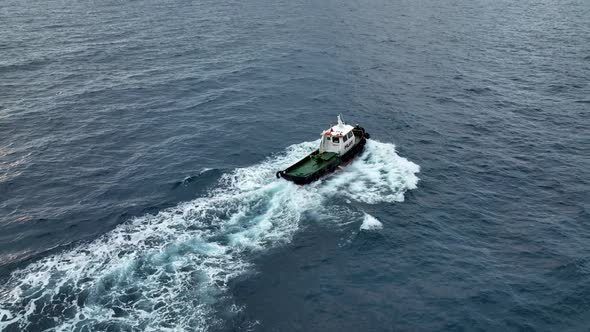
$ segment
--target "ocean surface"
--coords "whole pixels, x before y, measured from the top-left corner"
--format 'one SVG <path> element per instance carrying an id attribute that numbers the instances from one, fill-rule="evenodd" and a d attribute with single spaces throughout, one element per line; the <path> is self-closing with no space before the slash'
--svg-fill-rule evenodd
<path id="1" fill-rule="evenodd" d="M 590 331 L 590 2 L 586 0 L 359 0 L 267 0 L 23 1 L 0 1 L 0 331 Z M 273 176 L 317 147 L 320 132 L 335 122 L 339 112 L 349 124 L 360 123 L 373 137 L 352 164 L 313 184 L 301 187 Z"/>

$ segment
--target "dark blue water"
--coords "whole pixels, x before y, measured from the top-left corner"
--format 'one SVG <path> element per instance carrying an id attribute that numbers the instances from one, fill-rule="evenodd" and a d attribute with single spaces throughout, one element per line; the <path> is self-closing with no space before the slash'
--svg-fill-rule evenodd
<path id="1" fill-rule="evenodd" d="M 0 331 L 235 331 L 587 331 L 590 324 L 590 15 L 590 1 L 463 1 L 281 1 L 6 1 L 0 3 Z M 351 123 L 360 122 L 373 136 L 362 155 L 346 168 L 310 186 L 299 187 L 273 176 L 317 146 L 318 134 L 332 123 L 339 112 Z"/>

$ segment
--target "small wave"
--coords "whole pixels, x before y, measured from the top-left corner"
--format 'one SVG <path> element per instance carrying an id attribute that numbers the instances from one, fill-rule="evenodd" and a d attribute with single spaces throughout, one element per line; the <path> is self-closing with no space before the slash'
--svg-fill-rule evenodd
<path id="1" fill-rule="evenodd" d="M 286 167 L 314 149 L 318 142 L 308 142 L 291 146 L 286 152 L 251 167 L 237 169 L 222 176 L 217 186 L 207 195 L 151 215 L 135 218 L 93 241 L 42 259 L 12 273 L 6 284 L 0 287 L 0 331 L 29 331 L 50 330 L 54 331 L 103 330 L 109 329 L 158 331 L 167 330 L 211 330 L 223 323 L 217 316 L 220 302 L 227 303 L 228 312 L 238 310 L 226 292 L 229 280 L 252 268 L 248 258 L 253 252 L 289 242 L 298 228 L 303 213 L 322 209 L 325 198 L 339 195 L 345 198 L 367 203 L 392 202 L 402 201 L 405 190 L 417 188 L 419 166 L 398 156 L 392 144 L 369 141 L 365 151 L 350 165 L 325 180 L 301 187 L 273 176 L 275 171 Z"/>
<path id="2" fill-rule="evenodd" d="M 173 184 L 173 188 L 176 188 L 180 186 L 187 186 L 194 182 L 195 182 L 201 177 L 213 171 L 215 171 L 215 169 L 209 168 L 203 168 L 197 175 L 187 176 L 181 181 L 178 181 Z"/>
<path id="3" fill-rule="evenodd" d="M 30 161 L 30 157 L 33 153 L 29 153 L 19 156 L 17 151 L 11 148 L 8 144 L 7 146 L 0 146 L 0 183 L 9 181 L 17 177 L 21 174 L 21 169 Z"/>
<path id="4" fill-rule="evenodd" d="M 467 92 L 480 95 L 485 94 L 492 92 L 492 89 L 488 87 L 474 87 L 470 88 L 466 88 L 465 91 L 467 91 Z"/>
<path id="5" fill-rule="evenodd" d="M 365 213 L 364 217 L 363 222 L 360 227 L 360 230 L 370 231 L 371 230 L 378 230 L 383 228 L 382 224 L 379 220 L 372 216 L 366 213 Z"/>

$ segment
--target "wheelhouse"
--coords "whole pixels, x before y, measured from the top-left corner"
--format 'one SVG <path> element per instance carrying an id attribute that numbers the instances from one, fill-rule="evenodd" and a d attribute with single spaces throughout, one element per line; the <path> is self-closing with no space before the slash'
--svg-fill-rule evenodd
<path id="1" fill-rule="evenodd" d="M 342 155 L 351 149 L 355 144 L 356 138 L 353 132 L 353 127 L 344 123 L 341 118 L 341 116 L 338 116 L 338 124 L 325 131 L 321 133 L 321 139 L 319 151 L 321 153 L 326 152 L 330 152 Z"/>

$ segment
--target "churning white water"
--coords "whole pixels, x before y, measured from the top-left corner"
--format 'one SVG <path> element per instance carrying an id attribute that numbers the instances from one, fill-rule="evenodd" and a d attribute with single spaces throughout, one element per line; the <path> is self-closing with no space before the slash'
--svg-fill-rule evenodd
<path id="1" fill-rule="evenodd" d="M 299 226 L 303 212 L 320 209 L 327 198 L 341 196 L 345 199 L 372 204 L 403 201 L 405 190 L 417 188 L 419 166 L 397 155 L 394 145 L 370 140 L 363 154 L 345 168 L 316 183 L 302 187 L 274 177 L 274 173 L 301 158 L 317 146 L 317 142 L 306 142 L 289 147 L 286 152 L 251 167 L 237 169 L 223 176 L 215 188 L 207 195 L 162 211 L 157 214 L 135 218 L 93 241 L 42 259 L 14 272 L 6 284 L 0 287 L 0 330 L 9 327 L 19 330 L 35 330 L 40 321 L 58 331 L 107 329 L 110 325 L 151 331 L 174 330 L 206 330 L 217 323 L 213 306 L 228 298 L 226 290 L 229 280 L 251 268 L 248 258 L 252 252 L 289 242 Z M 374 229 L 382 225 L 379 221 L 367 214 L 360 229 Z"/>

